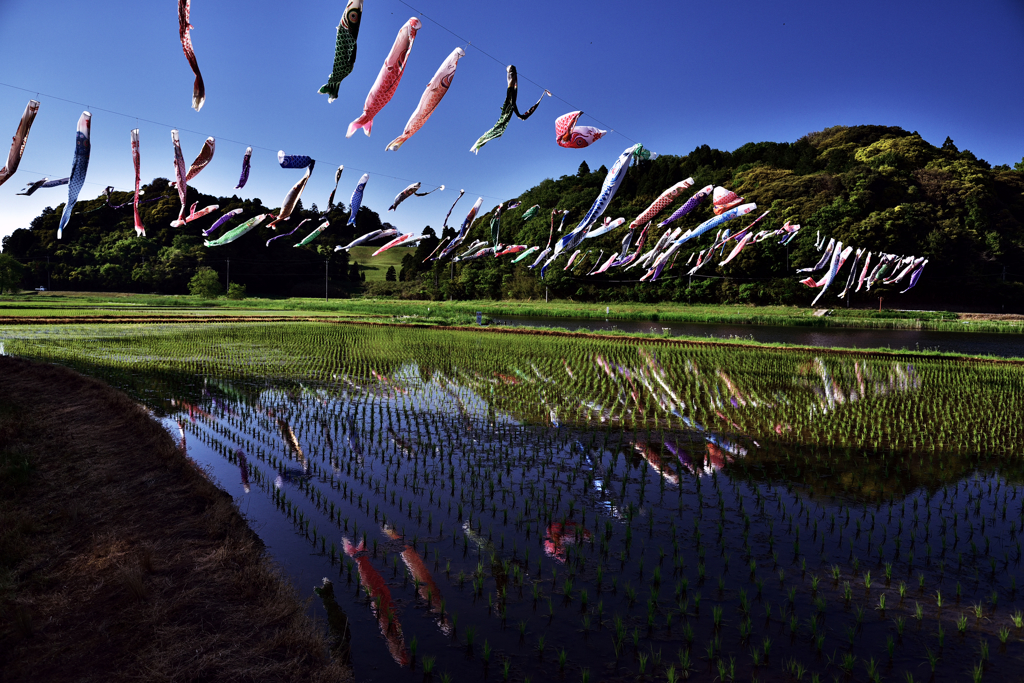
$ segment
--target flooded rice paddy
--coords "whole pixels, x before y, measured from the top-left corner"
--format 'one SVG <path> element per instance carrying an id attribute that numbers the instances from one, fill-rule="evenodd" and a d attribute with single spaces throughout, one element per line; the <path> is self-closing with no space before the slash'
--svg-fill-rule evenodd
<path id="1" fill-rule="evenodd" d="M 1024 601 L 1019 584 L 1024 505 L 1021 458 L 1024 367 L 929 358 L 753 349 L 335 325 L 287 324 L 190 328 L 68 327 L 61 336 L 23 329 L 2 332 L 5 353 L 67 364 L 119 387 L 150 407 L 187 451 L 227 491 L 332 632 L 335 656 L 351 658 L 358 680 L 372 681 L 981 680 L 1006 680 L 1018 675 L 1024 653 Z"/>
<path id="2" fill-rule="evenodd" d="M 650 321 L 603 320 L 588 318 L 547 318 L 520 316 L 499 316 L 491 319 L 492 324 L 543 328 L 557 326 L 574 330 L 657 334 L 662 335 L 746 340 L 764 343 L 780 343 L 832 348 L 855 348 L 930 351 L 970 355 L 983 355 L 999 357 L 1024 357 L 1024 335 L 1013 333 L 956 332 L 910 329 L 867 329 L 847 327 L 817 327 L 708 323 L 686 323 Z"/>

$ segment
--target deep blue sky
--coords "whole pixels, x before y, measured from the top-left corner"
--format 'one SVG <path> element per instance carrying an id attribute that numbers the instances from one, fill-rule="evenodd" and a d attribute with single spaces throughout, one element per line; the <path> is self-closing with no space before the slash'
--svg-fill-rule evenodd
<path id="1" fill-rule="evenodd" d="M 179 126 L 186 162 L 193 160 L 207 134 L 218 138 L 215 159 L 192 184 L 212 195 L 232 195 L 246 144 L 254 147 L 252 176 L 242 193 L 276 207 L 300 173 L 277 167 L 276 150 L 316 157 L 318 164 L 303 197 L 304 204 L 325 205 L 337 164 L 346 164 L 337 196 L 346 203 L 360 174 L 371 173 L 364 202 L 406 232 L 439 225 L 460 188 L 468 191 L 453 216 L 457 225 L 478 195 L 485 196 L 484 210 L 548 178 L 574 173 L 583 159 L 593 168 L 609 164 L 634 140 L 659 153 L 685 154 L 703 143 L 728 151 L 750 141 L 789 141 L 832 125 L 885 124 L 919 131 L 927 141 L 940 145 L 946 136 L 993 164 L 1014 163 L 1024 157 L 1024 4 L 1021 0 L 824 2 L 807 0 L 715 3 L 596 1 L 572 4 L 522 0 L 412 0 L 365 0 L 356 65 L 333 104 L 316 92 L 329 76 L 343 0 L 299 2 L 192 0 L 192 38 L 206 84 L 207 102 L 199 114 L 190 108 L 193 76 L 178 42 L 176 0 L 105 0 L 101 2 L 0 0 L 1 82 L 30 92 L 0 85 L 0 138 L 9 139 L 29 98 L 42 101 L 19 172 L 0 189 L 0 237 L 26 225 L 45 206 L 64 202 L 67 188 L 40 190 L 31 199 L 14 194 L 39 176 L 64 177 L 70 172 L 76 121 L 86 103 L 93 113 L 91 165 L 81 199 L 94 198 L 108 184 L 127 191 L 133 184 L 129 129 L 141 128 L 142 178 L 171 177 L 173 153 L 169 130 Z M 343 135 L 356 116 L 399 28 L 412 15 L 423 21 L 403 80 L 390 104 L 376 118 L 372 137 Z M 400 133 L 434 71 L 456 45 L 466 48 L 451 89 L 428 123 L 397 152 L 384 152 L 385 145 Z M 520 103 L 528 107 L 545 87 L 553 93 L 527 123 L 514 119 L 505 135 L 474 156 L 468 148 L 495 120 L 505 92 L 505 63 L 520 70 Z M 554 143 L 554 118 L 575 108 L 586 112 L 581 122 L 615 130 L 586 150 L 564 150 Z M 396 194 L 412 181 L 449 187 L 428 197 L 410 199 L 394 213 L 385 212 Z"/>

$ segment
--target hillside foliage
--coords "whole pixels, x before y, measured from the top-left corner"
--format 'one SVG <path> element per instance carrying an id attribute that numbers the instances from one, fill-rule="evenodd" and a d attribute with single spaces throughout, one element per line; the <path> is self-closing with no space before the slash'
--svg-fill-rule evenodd
<path id="1" fill-rule="evenodd" d="M 146 196 L 166 196 L 142 210 L 149 237 L 134 238 L 130 207 L 115 212 L 101 199 L 81 203 L 64 240 L 55 241 L 61 206 L 44 211 L 30 226 L 4 239 L 4 251 L 25 265 L 24 286 L 44 285 L 48 256 L 52 287 L 183 292 L 198 268 L 207 266 L 224 275 L 230 257 L 231 280 L 246 284 L 249 294 L 286 296 L 322 292 L 324 261 L 330 254 L 329 275 L 333 283 L 379 295 L 437 299 L 512 298 L 523 299 L 551 297 L 588 301 L 746 302 L 756 304 L 808 304 L 816 293 L 799 284 L 794 269 L 813 265 L 821 257 L 814 244 L 817 233 L 872 251 L 922 256 L 930 260 L 917 288 L 899 296 L 906 282 L 853 296 L 853 305 L 876 305 L 880 295 L 890 307 L 958 306 L 1014 311 L 1024 304 L 1024 160 L 1013 167 L 993 166 L 947 139 L 940 148 L 901 128 L 881 126 L 838 126 L 807 135 L 792 143 L 756 142 L 728 152 L 702 145 L 685 156 L 666 155 L 633 164 L 604 216 L 633 220 L 666 188 L 690 176 L 696 184 L 655 220 L 662 220 L 695 190 L 709 184 L 726 186 L 770 213 L 762 223 L 764 229 L 780 228 L 787 220 L 804 227 L 787 249 L 771 240 L 751 245 L 727 266 L 708 265 L 690 279 L 683 265 L 691 252 L 710 246 L 713 234 L 688 244 L 673 267 L 654 283 L 640 283 L 641 268 L 587 277 L 601 251 L 605 258 L 620 248 L 624 227 L 582 245 L 593 252 L 572 272 L 563 271 L 564 259 L 550 268 L 545 279 L 527 268 L 533 257 L 512 266 L 510 258 L 485 258 L 455 265 L 424 262 L 442 237 L 455 235 L 452 227 L 408 250 L 393 281 L 360 283 L 358 267 L 332 248 L 383 225 L 378 214 L 363 206 L 355 229 L 348 227 L 345 206 L 337 206 L 328 214 L 332 228 L 309 247 L 291 250 L 289 239 L 263 246 L 275 232 L 261 228 L 225 248 L 206 249 L 197 234 L 215 220 L 216 214 L 179 230 L 168 227 L 178 212 L 178 197 L 161 178 L 146 187 Z M 583 162 L 577 174 L 546 179 L 516 198 L 522 205 L 501 215 L 501 243 L 545 246 L 553 210 L 569 210 L 565 231 L 573 228 L 593 203 L 608 169 L 592 170 Z M 220 205 L 221 212 L 242 207 L 238 221 L 267 210 L 259 201 L 201 195 L 190 187 L 188 202 Z M 709 201 L 671 227 L 692 228 L 712 215 Z M 489 238 L 493 211 L 479 217 L 465 242 Z M 317 227 L 316 206 L 295 213 L 290 224 L 312 217 L 300 233 Z M 821 300 L 824 306 L 838 306 L 837 286 Z M 525 223 L 522 215 L 534 204 L 541 208 Z M 129 193 L 113 193 L 114 203 L 129 201 Z M 747 223 L 739 219 L 727 225 L 735 232 Z M 653 228 L 648 247 L 664 232 Z"/>

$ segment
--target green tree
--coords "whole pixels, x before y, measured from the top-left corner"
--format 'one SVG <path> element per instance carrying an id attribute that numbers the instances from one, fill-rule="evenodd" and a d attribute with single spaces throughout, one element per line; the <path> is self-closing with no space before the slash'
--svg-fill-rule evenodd
<path id="1" fill-rule="evenodd" d="M 234 282 L 229 284 L 226 295 L 228 299 L 237 300 L 244 300 L 246 297 L 246 286 L 236 282 Z"/>
<path id="2" fill-rule="evenodd" d="M 1024 157 L 1020 162 L 1016 162 L 1014 165 L 1014 170 L 1024 172 Z"/>
<path id="3" fill-rule="evenodd" d="M 0 294 L 5 292 L 18 293 L 21 281 L 24 271 L 24 266 L 8 254 L 0 253 Z"/>
<path id="4" fill-rule="evenodd" d="M 223 293 L 223 288 L 219 280 L 219 276 L 212 268 L 206 267 L 200 267 L 188 283 L 189 291 L 191 295 L 204 299 L 211 299 L 215 298 Z"/>
<path id="5" fill-rule="evenodd" d="M 386 272 L 385 281 L 393 282 L 397 280 L 397 275 L 396 270 L 394 266 L 390 266 Z"/>
<path id="6" fill-rule="evenodd" d="M 578 166 L 577 176 L 582 178 L 587 176 L 591 173 L 589 166 L 585 160 L 581 162 L 579 168 Z"/>

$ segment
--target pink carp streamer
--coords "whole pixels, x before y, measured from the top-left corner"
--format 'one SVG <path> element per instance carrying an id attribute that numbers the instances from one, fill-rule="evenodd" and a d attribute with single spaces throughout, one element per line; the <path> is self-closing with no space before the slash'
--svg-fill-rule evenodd
<path id="1" fill-rule="evenodd" d="M 184 218 L 172 222 L 170 227 L 181 227 L 187 224 L 204 217 L 219 209 L 219 205 L 210 205 L 196 212 L 197 203 L 194 203 L 188 216 Z"/>
<path id="2" fill-rule="evenodd" d="M 402 78 L 417 32 L 423 26 L 418 18 L 412 17 L 400 29 L 391 50 L 366 98 L 362 114 L 348 126 L 346 137 L 350 137 L 361 127 L 367 136 L 371 134 L 374 116 L 390 101 Z"/>
<path id="3" fill-rule="evenodd" d="M 696 181 L 691 177 L 677 183 L 665 191 L 633 221 L 629 226 L 630 230 L 645 224 L 650 221 L 669 205 L 686 189 L 693 186 Z"/>
<path id="4" fill-rule="evenodd" d="M 437 70 L 422 95 L 418 105 L 410 117 L 402 134 L 386 146 L 386 151 L 396 151 L 425 124 L 448 91 L 453 80 L 459 59 L 467 53 L 460 47 L 456 47 Z"/>
<path id="5" fill-rule="evenodd" d="M 190 23 L 190 0 L 179 0 L 178 4 L 179 26 L 179 33 L 184 53 L 195 75 L 192 103 L 192 108 L 199 112 L 205 101 L 205 85 L 194 52 L 189 32 L 194 28 Z"/>
<path id="6" fill-rule="evenodd" d="M 555 122 L 556 132 L 556 141 L 559 146 L 566 148 L 582 149 L 602 138 L 608 131 L 589 126 L 577 126 L 576 124 L 583 112 L 578 110 L 558 117 Z"/>
<path id="7" fill-rule="evenodd" d="M 719 216 L 731 209 L 743 203 L 745 198 L 739 197 L 733 191 L 725 189 L 724 187 L 719 186 L 714 188 L 713 199 L 713 210 L 715 215 Z"/>
<path id="8" fill-rule="evenodd" d="M 130 134 L 132 156 L 135 174 L 135 190 L 133 199 L 134 219 L 134 226 L 137 236 L 143 237 L 146 236 L 145 227 L 142 222 L 139 213 L 140 175 L 140 150 L 139 129 L 133 129 Z"/>
<path id="9" fill-rule="evenodd" d="M 180 145 L 179 135 L 177 129 L 172 129 L 171 134 L 174 150 L 174 165 L 176 181 L 172 182 L 171 185 L 176 187 L 178 192 L 181 205 L 178 218 L 175 222 L 184 221 L 185 217 L 187 185 L 185 164 Z"/>
<path id="10" fill-rule="evenodd" d="M 6 164 L 0 171 L 0 185 L 4 184 L 17 170 L 24 152 L 31 127 L 37 114 L 40 103 L 35 100 L 29 100 L 14 136 Z"/>

